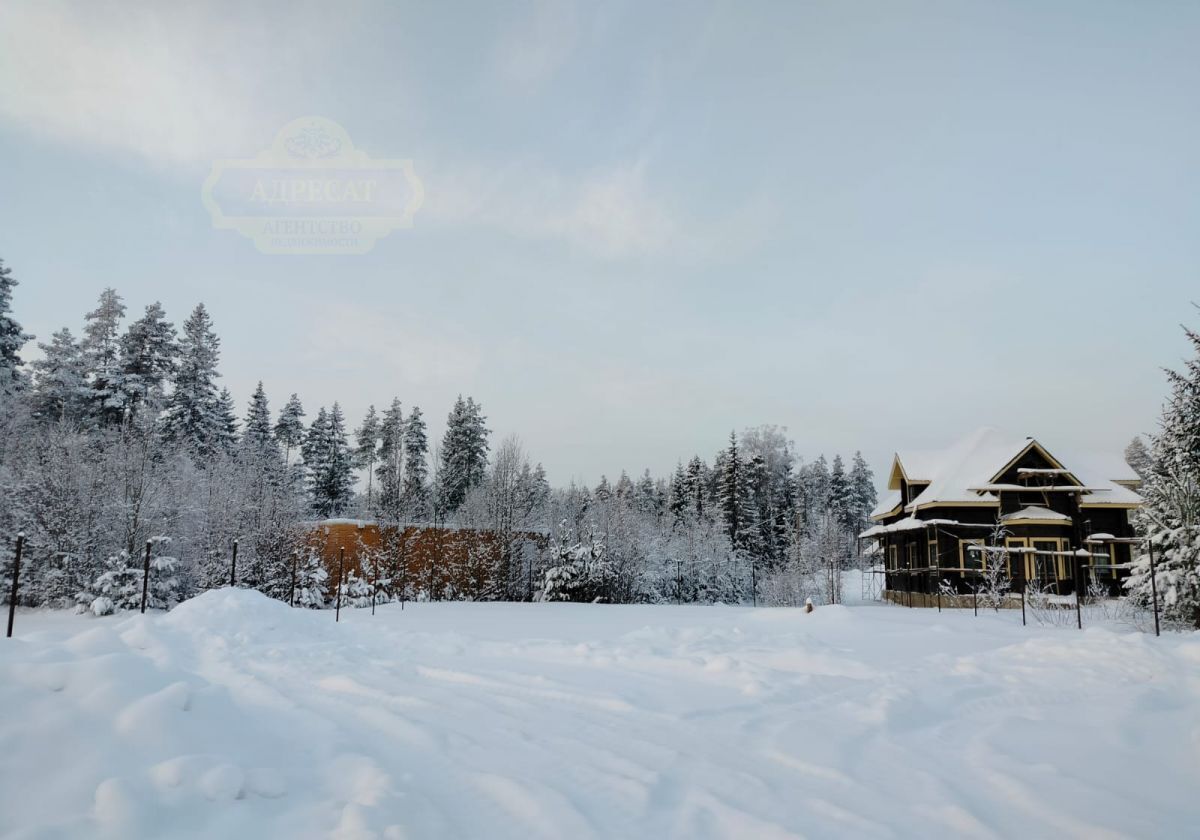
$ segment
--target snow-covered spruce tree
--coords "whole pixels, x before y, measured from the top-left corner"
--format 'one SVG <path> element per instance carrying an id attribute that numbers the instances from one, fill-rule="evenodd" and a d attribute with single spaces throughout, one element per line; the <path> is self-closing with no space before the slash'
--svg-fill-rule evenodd
<path id="1" fill-rule="evenodd" d="M 269 404 L 262 382 L 259 381 L 248 405 L 241 442 L 242 451 L 265 459 L 278 460 L 278 447 L 273 432 Z"/>
<path id="2" fill-rule="evenodd" d="M 315 609 L 326 607 L 329 576 L 319 553 L 315 548 L 307 547 L 301 551 L 298 560 L 294 606 Z"/>
<path id="3" fill-rule="evenodd" d="M 346 608 L 361 608 L 370 606 L 373 589 L 370 579 L 359 574 L 355 570 L 351 569 L 346 572 L 346 577 L 341 588 L 341 607 Z"/>
<path id="4" fill-rule="evenodd" d="M 1157 584 L 1166 620 L 1200 628 L 1200 334 L 1184 328 L 1194 352 L 1183 371 L 1167 370 L 1171 393 L 1161 415 L 1159 432 L 1152 436 L 1151 461 L 1141 490 L 1145 503 L 1138 516 L 1140 530 L 1150 538 L 1156 557 Z M 1149 603 L 1151 592 L 1149 554 L 1143 553 L 1134 560 L 1134 568 L 1125 585 L 1133 596 L 1144 603 Z"/>
<path id="5" fill-rule="evenodd" d="M 395 398 L 384 412 L 379 427 L 378 465 L 375 469 L 379 490 L 376 507 L 382 519 L 392 524 L 400 523 L 406 515 L 403 494 L 403 473 L 405 457 L 404 446 L 405 424 L 400 399 Z"/>
<path id="6" fill-rule="evenodd" d="M 18 322 L 12 317 L 12 290 L 19 283 L 12 276 L 12 271 L 0 261 L 0 395 L 15 393 L 23 389 L 26 383 L 19 352 L 27 341 L 31 340 L 35 337 L 25 333 Z"/>
<path id="7" fill-rule="evenodd" d="M 749 543 L 749 536 L 753 528 L 747 504 L 747 483 L 746 466 L 742 459 L 735 434 L 731 430 L 728 448 L 719 455 L 714 470 L 717 474 L 720 520 L 732 549 L 736 551 L 746 551 Z"/>
<path id="8" fill-rule="evenodd" d="M 408 518 L 416 522 L 426 521 L 430 515 L 428 480 L 428 448 L 426 428 L 421 409 L 414 405 L 404 426 L 404 472 L 402 498 Z"/>
<path id="9" fill-rule="evenodd" d="M 128 413 L 135 413 L 145 405 L 154 416 L 161 410 L 165 397 L 165 387 L 175 372 L 178 347 L 174 326 L 166 320 L 165 313 L 160 303 L 156 302 L 146 307 L 143 317 L 131 323 L 120 341 L 120 376 L 121 402 Z"/>
<path id="10" fill-rule="evenodd" d="M 219 451 L 230 455 L 236 451 L 239 438 L 238 423 L 235 413 L 235 407 L 231 392 L 227 388 L 223 388 L 219 394 L 215 406 L 216 428 L 217 433 L 216 446 Z"/>
<path id="11" fill-rule="evenodd" d="M 860 533 L 868 527 L 870 514 L 877 504 L 877 496 L 874 484 L 874 476 L 862 455 L 860 451 L 856 450 L 849 475 L 849 480 L 851 488 L 852 504 L 855 516 L 851 529 L 853 534 Z"/>
<path id="12" fill-rule="evenodd" d="M 857 512 L 854 507 L 853 494 L 853 489 L 848 476 L 845 471 L 843 460 L 840 455 L 835 455 L 830 473 L 829 494 L 829 509 L 838 525 L 844 532 L 851 533 L 857 524 Z"/>
<path id="13" fill-rule="evenodd" d="M 118 423 L 123 419 L 125 408 L 125 394 L 120 362 L 120 324 L 126 310 L 121 298 L 113 288 L 106 288 L 101 295 L 96 309 L 87 314 L 82 345 L 90 378 L 89 411 L 92 419 L 103 426 Z"/>
<path id="14" fill-rule="evenodd" d="M 552 559 L 549 568 L 545 571 L 542 589 L 542 601 L 602 602 L 610 599 L 614 581 L 613 569 L 605 556 L 604 545 L 592 539 L 576 540 L 573 533 L 564 523 L 557 538 L 551 544 L 550 552 Z"/>
<path id="15" fill-rule="evenodd" d="M 211 318 L 201 302 L 184 323 L 180 344 L 179 362 L 173 389 L 160 420 L 162 435 L 167 442 L 180 444 L 202 459 L 221 449 L 226 434 L 219 408 L 219 400 L 216 385 L 220 340 L 213 331 Z"/>
<path id="16" fill-rule="evenodd" d="M 107 559 L 104 569 L 92 584 L 89 591 L 81 592 L 77 599 L 81 606 L 99 616 L 110 614 L 117 610 L 140 610 L 145 572 L 143 555 L 134 556 L 123 551 Z M 147 609 L 169 609 L 179 603 L 185 592 L 185 582 L 180 573 L 180 564 L 176 557 L 161 553 L 170 543 L 169 537 L 152 538 L 150 569 L 147 584 Z"/>
<path id="17" fill-rule="evenodd" d="M 31 408 L 35 416 L 47 422 L 77 423 L 86 416 L 90 391 L 87 382 L 87 369 L 82 350 L 67 327 L 54 333 L 49 344 L 38 343 L 44 357 L 29 364 L 33 374 L 33 390 L 31 396 Z"/>
<path id="18" fill-rule="evenodd" d="M 310 429 L 302 449 L 307 473 L 310 496 L 314 513 L 323 518 L 342 515 L 346 512 L 353 494 L 353 463 L 347 440 L 344 419 L 339 405 L 335 402 L 328 414 L 322 407 Z"/>
<path id="19" fill-rule="evenodd" d="M 1127 464 L 1143 479 L 1150 474 L 1153 464 L 1150 452 L 1141 436 L 1135 436 L 1127 446 L 1124 452 L 1124 457 Z"/>
<path id="20" fill-rule="evenodd" d="M 355 432 L 355 447 L 353 453 L 354 466 L 365 470 L 367 478 L 367 489 L 366 506 L 367 516 L 373 509 L 373 489 L 374 467 L 379 458 L 380 438 L 380 422 L 374 406 L 370 405 L 362 422 Z"/>
<path id="21" fill-rule="evenodd" d="M 440 516 L 452 515 L 460 507 L 471 489 L 482 484 L 486 475 L 488 451 L 486 420 L 479 405 L 470 397 L 464 401 L 460 394 L 448 417 L 446 430 L 440 454 L 441 460 L 437 501 Z"/>
<path id="22" fill-rule="evenodd" d="M 284 448 L 285 466 L 291 467 L 291 452 L 299 448 L 304 440 L 305 432 L 303 421 L 305 414 L 300 400 L 297 394 L 293 393 L 282 410 L 273 429 L 276 441 Z"/>

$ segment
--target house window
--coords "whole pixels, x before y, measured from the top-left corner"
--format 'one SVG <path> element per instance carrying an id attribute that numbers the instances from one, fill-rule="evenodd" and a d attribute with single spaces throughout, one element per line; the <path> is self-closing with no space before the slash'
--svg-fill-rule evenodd
<path id="1" fill-rule="evenodd" d="M 983 545 L 983 539 L 959 539 L 959 551 L 960 567 L 963 571 L 976 570 L 981 570 L 983 562 L 982 552 L 969 550 L 967 546 L 974 545 Z"/>
<path id="2" fill-rule="evenodd" d="M 913 543 L 908 546 L 908 569 L 915 570 L 919 567 L 919 544 Z"/>
<path id="3" fill-rule="evenodd" d="M 936 538 L 928 541 L 928 564 L 930 569 L 936 569 L 939 567 L 938 548 L 938 544 Z"/>
<path id="4" fill-rule="evenodd" d="M 898 569 L 898 548 L 895 544 L 888 547 L 888 563 L 889 569 L 894 570 Z"/>

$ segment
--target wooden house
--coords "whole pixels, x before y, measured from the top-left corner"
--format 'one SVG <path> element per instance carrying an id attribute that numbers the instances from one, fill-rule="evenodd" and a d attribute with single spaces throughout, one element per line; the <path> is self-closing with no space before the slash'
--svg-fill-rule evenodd
<path id="1" fill-rule="evenodd" d="M 871 516 L 876 524 L 859 537 L 877 541 L 888 590 L 933 593 L 943 580 L 962 593 L 981 582 L 989 562 L 1000 563 L 1015 588 L 1035 581 L 1044 589 L 1066 595 L 1096 580 L 1115 592 L 1130 560 L 1130 545 L 1108 541 L 1134 537 L 1130 516 L 1141 504 L 1138 475 L 1120 458 L 1085 456 L 1050 449 L 1031 437 L 1016 437 L 985 427 L 943 450 L 897 453 L 891 463 L 887 493 Z"/>

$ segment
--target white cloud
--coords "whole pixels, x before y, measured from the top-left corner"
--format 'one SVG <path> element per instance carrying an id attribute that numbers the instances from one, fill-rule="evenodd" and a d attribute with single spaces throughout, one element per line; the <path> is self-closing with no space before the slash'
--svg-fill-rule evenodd
<path id="1" fill-rule="evenodd" d="M 523 166 L 492 170 L 477 166 L 456 167 L 444 171 L 434 170 L 426 179 L 426 203 L 421 213 L 438 223 L 489 226 L 522 239 L 558 239 L 597 257 L 616 259 L 653 255 L 682 250 L 689 240 L 682 222 L 669 204 L 654 194 L 646 183 L 644 163 L 620 164 L 570 178 L 541 168 Z"/>
<path id="2" fill-rule="evenodd" d="M 477 346 L 462 335 L 448 331 L 440 333 L 422 329 L 420 324 L 431 321 L 408 312 L 402 319 L 377 312 L 368 305 L 341 300 L 322 300 L 309 333 L 305 364 L 318 367 L 332 363 L 354 375 L 398 385 L 427 386 L 442 383 L 460 383 L 472 380 L 480 368 L 482 356 Z"/>
<path id="3" fill-rule="evenodd" d="M 158 165 L 205 163 L 216 157 L 255 153 L 291 115 L 275 109 L 276 100 L 262 96 L 258 86 L 264 67 L 272 67 L 274 78 L 297 78 L 285 72 L 320 53 L 336 20 L 313 20 L 314 7 L 299 5 L 256 26 L 231 26 L 227 10 L 200 4 L 146 3 L 74 3 L 55 0 L 10 0 L 0 5 L 0 118 L 44 139 L 136 155 Z"/>
<path id="4" fill-rule="evenodd" d="M 578 37 L 579 19 L 577 6 L 569 0 L 535 0 L 529 13 L 516 19 L 498 40 L 492 57 L 493 77 L 524 90 L 536 89 L 553 76 L 572 54 Z"/>

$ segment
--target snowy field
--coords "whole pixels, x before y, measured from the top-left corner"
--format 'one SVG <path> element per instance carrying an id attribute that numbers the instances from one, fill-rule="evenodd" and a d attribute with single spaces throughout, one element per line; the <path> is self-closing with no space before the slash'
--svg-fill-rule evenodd
<path id="1" fill-rule="evenodd" d="M 293 610 L 252 592 L 224 590 L 207 593 L 167 614 L 94 619 L 63 613 L 21 612 L 17 638 L 0 645 L 0 837 L 41 838 L 644 838 L 937 837 L 1186 838 L 1200 831 L 1200 634 L 1161 639 L 1106 629 L 1021 628 L 1018 617 L 914 610 L 888 605 L 820 608 L 813 614 L 777 609 L 563 605 L 421 604 L 342 613 Z"/>

